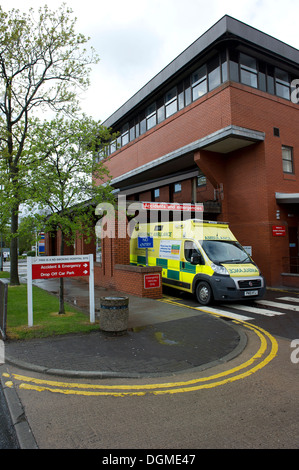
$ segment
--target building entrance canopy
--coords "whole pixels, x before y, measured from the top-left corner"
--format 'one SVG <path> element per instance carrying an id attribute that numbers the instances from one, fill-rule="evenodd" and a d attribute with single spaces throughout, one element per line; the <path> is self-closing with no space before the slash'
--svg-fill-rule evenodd
<path id="1" fill-rule="evenodd" d="M 135 188 L 142 185 L 150 180 L 154 181 L 164 176 L 168 176 L 176 172 L 198 170 L 193 157 L 194 152 L 201 149 L 222 154 L 226 154 L 235 150 L 246 147 L 253 144 L 264 141 L 265 137 L 265 133 L 232 125 L 230 125 L 189 144 L 161 157 L 137 168 L 112 179 L 111 184 L 114 188 L 121 190 L 131 187 Z"/>
<path id="2" fill-rule="evenodd" d="M 282 204 L 280 203 L 295 204 L 299 204 L 299 193 L 282 193 L 276 192 L 275 195 L 277 203 Z"/>

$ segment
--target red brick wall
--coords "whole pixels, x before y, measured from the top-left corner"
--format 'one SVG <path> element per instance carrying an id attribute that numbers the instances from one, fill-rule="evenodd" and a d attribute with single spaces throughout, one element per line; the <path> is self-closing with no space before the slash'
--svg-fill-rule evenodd
<path id="1" fill-rule="evenodd" d="M 189 143 L 194 141 L 230 124 L 231 120 L 230 99 L 230 89 L 227 84 L 224 84 L 207 95 L 198 100 L 158 125 L 109 157 L 107 165 L 113 177 L 121 175 Z"/>
<path id="2" fill-rule="evenodd" d="M 288 236 L 275 238 L 272 234 L 272 225 L 299 226 L 298 208 L 293 217 L 289 217 L 290 210 L 276 204 L 275 192 L 298 193 L 299 185 L 298 177 L 299 161 L 299 106 L 285 100 L 240 84 L 229 82 L 203 97 L 137 139 L 111 156 L 108 166 L 113 176 L 118 176 L 229 125 L 233 125 L 265 132 L 265 141 L 228 154 L 217 154 L 202 151 L 195 155 L 195 160 L 204 173 L 210 178 L 206 188 L 196 191 L 200 195 L 199 202 L 213 198 L 213 190 L 219 183 L 223 184 L 222 214 L 217 219 L 229 222 L 234 233 L 242 244 L 252 246 L 254 259 L 262 270 L 269 285 L 281 285 L 282 258 L 289 255 Z M 283 174 L 281 148 L 283 144 L 294 148 L 294 163 L 297 174 L 288 176 Z M 192 195 L 192 180 L 182 181 L 182 192 L 174 195 L 174 200 L 180 202 L 190 202 Z M 168 200 L 169 188 L 164 186 L 160 191 L 160 200 Z M 140 195 L 140 200 L 151 200 L 151 193 L 147 192 Z M 280 128 L 280 137 L 273 136 L 273 127 Z M 276 220 L 276 212 L 279 208 L 281 215 L 280 220 Z"/>
<path id="3" fill-rule="evenodd" d="M 142 297 L 157 299 L 162 298 L 162 288 L 161 275 L 162 267 L 141 267 L 133 266 L 115 265 L 115 286 L 116 290 L 117 290 Z M 160 274 L 160 283 L 159 287 L 151 288 L 145 288 L 144 281 L 144 276 L 148 274 Z"/>

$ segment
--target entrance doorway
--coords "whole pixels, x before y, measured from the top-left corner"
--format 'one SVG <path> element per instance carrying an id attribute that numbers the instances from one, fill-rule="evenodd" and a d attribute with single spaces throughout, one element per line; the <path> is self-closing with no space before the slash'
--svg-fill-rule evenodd
<path id="1" fill-rule="evenodd" d="M 288 232 L 289 230 L 289 246 L 290 268 L 290 272 L 293 273 L 299 274 L 299 243 L 298 239 L 299 235 L 298 231 L 298 227 L 289 227 Z"/>

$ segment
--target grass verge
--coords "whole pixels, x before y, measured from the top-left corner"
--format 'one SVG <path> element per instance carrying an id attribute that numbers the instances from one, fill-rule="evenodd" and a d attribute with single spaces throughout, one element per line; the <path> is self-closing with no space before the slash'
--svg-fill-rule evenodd
<path id="1" fill-rule="evenodd" d="M 19 286 L 8 286 L 8 293 L 7 329 L 6 333 L 9 340 L 21 340 L 73 333 L 78 333 L 94 331 L 99 329 L 99 325 L 90 323 L 88 315 L 65 303 L 65 308 L 66 312 L 63 316 L 58 314 L 59 306 L 59 301 L 57 297 L 33 285 L 33 327 L 28 327 L 27 292 L 27 285 L 22 284 Z"/>
<path id="2" fill-rule="evenodd" d="M 10 276 L 10 274 L 8 272 L 0 271 L 0 278 L 9 278 Z"/>

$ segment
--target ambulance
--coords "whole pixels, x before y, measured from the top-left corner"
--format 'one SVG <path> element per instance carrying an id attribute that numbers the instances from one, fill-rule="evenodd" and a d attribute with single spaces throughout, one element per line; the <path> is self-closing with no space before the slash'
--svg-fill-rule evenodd
<path id="1" fill-rule="evenodd" d="M 198 302 L 203 305 L 207 305 L 215 301 L 238 301 L 252 299 L 260 299 L 264 296 L 266 287 L 264 278 L 257 266 L 232 233 L 227 223 L 203 221 L 199 219 L 191 219 L 180 222 L 173 222 L 141 224 L 136 224 L 131 237 L 130 246 L 130 264 L 141 266 L 162 266 L 162 284 L 171 287 L 194 294 Z M 143 247 L 137 239 L 146 239 L 152 242 L 148 248 Z"/>

